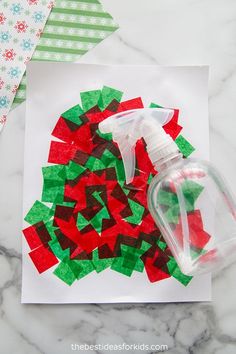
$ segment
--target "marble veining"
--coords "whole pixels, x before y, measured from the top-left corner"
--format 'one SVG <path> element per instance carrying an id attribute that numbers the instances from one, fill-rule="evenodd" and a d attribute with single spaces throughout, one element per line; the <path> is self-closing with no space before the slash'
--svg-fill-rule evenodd
<path id="1" fill-rule="evenodd" d="M 236 284 L 235 280 L 236 264 L 231 265 L 213 278 L 213 303 L 177 304 L 52 305 L 20 305 L 21 277 L 21 235 L 24 123 L 24 104 L 11 113 L 0 139 L 0 353 L 7 354 L 15 353 L 22 354 L 62 354 L 72 352 L 71 344 L 120 344 L 124 343 L 167 344 L 171 354 L 199 353 L 216 354 L 236 354 Z M 104 5 L 112 14 L 122 28 L 81 59 L 82 62 L 128 64 L 188 65 L 203 64 L 210 64 L 209 99 L 211 156 L 212 162 L 223 170 L 235 194 L 236 152 L 235 90 L 236 84 L 236 0 L 138 0 L 103 0 Z M 135 351 L 129 353 L 155 353 L 152 351 Z M 106 353 L 110 351 L 87 351 L 87 353 Z"/>

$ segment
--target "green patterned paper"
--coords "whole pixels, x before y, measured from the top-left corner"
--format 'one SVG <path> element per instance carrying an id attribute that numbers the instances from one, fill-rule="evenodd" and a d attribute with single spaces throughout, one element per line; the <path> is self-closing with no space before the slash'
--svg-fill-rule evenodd
<path id="1" fill-rule="evenodd" d="M 93 48 L 104 39 L 114 32 L 118 27 L 109 13 L 105 12 L 101 4 L 98 0 L 56 0 L 52 10 L 33 56 L 31 60 L 40 61 L 75 62 L 83 55 Z M 26 76 L 24 75 L 14 100 L 13 104 L 13 108 L 24 101 L 26 97 Z"/>

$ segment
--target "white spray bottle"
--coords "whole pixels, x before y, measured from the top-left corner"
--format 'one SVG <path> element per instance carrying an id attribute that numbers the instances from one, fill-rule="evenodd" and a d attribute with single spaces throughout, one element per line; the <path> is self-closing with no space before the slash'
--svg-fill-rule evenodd
<path id="1" fill-rule="evenodd" d="M 155 108 L 146 108 L 126 111 L 109 117 L 99 124 L 99 128 L 102 133 L 112 133 L 113 140 L 118 144 L 124 164 L 127 185 L 132 182 L 135 172 L 135 144 L 141 138 L 145 139 L 147 152 L 154 167 L 158 174 L 153 178 L 148 190 L 148 206 L 152 215 L 182 272 L 188 275 L 193 275 L 208 272 L 231 263 L 235 256 L 236 252 L 236 207 L 231 194 L 222 178 L 214 167 L 207 162 L 193 159 L 184 159 L 173 139 L 164 131 L 163 126 L 172 118 L 174 111 L 169 109 Z"/>

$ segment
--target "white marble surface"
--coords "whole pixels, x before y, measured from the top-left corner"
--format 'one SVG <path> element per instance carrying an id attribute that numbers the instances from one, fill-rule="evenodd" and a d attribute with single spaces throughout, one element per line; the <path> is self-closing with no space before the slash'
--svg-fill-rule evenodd
<path id="1" fill-rule="evenodd" d="M 149 344 L 168 344 L 169 352 L 175 354 L 195 353 L 234 354 L 236 350 L 236 263 L 216 276 L 213 281 L 213 303 L 200 304 L 100 305 L 67 305 L 63 306 L 45 305 L 20 305 L 21 264 L 21 228 L 22 182 L 24 130 L 24 104 L 9 116 L 8 123 L 0 137 L 0 296 L 0 353 L 9 354 L 72 353 L 71 344 L 84 344 L 121 343 L 134 344 L 139 342 Z M 236 171 L 236 142 L 235 138 L 236 128 L 235 114 L 236 106 L 235 94 L 236 78 L 236 0 L 231 0 L 103 0 L 104 4 L 120 24 L 121 29 L 83 58 L 83 61 L 101 63 L 134 63 L 173 65 L 196 64 L 209 64 L 211 69 L 209 87 L 211 159 L 224 173 L 236 195 L 235 175 Z M 112 351 L 87 351 L 87 353 L 108 353 Z M 130 353 L 139 353 L 131 350 Z"/>

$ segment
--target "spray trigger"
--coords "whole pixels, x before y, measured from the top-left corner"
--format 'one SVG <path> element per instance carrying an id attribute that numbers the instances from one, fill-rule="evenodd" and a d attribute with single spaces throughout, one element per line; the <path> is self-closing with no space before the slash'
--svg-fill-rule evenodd
<path id="1" fill-rule="evenodd" d="M 177 148 L 171 137 L 165 133 L 162 126 L 170 121 L 173 116 L 174 111 L 170 109 L 154 108 L 144 108 L 142 109 L 138 109 L 130 110 L 118 113 L 111 116 L 99 123 L 99 128 L 102 133 L 112 133 L 113 140 L 118 144 L 121 154 L 123 160 L 127 184 L 131 183 L 134 177 L 135 171 L 135 148 L 137 140 L 143 137 L 147 145 L 147 151 L 152 162 L 154 164 L 164 157 L 165 147 L 167 147 L 170 151 L 170 145 L 178 152 Z"/>

